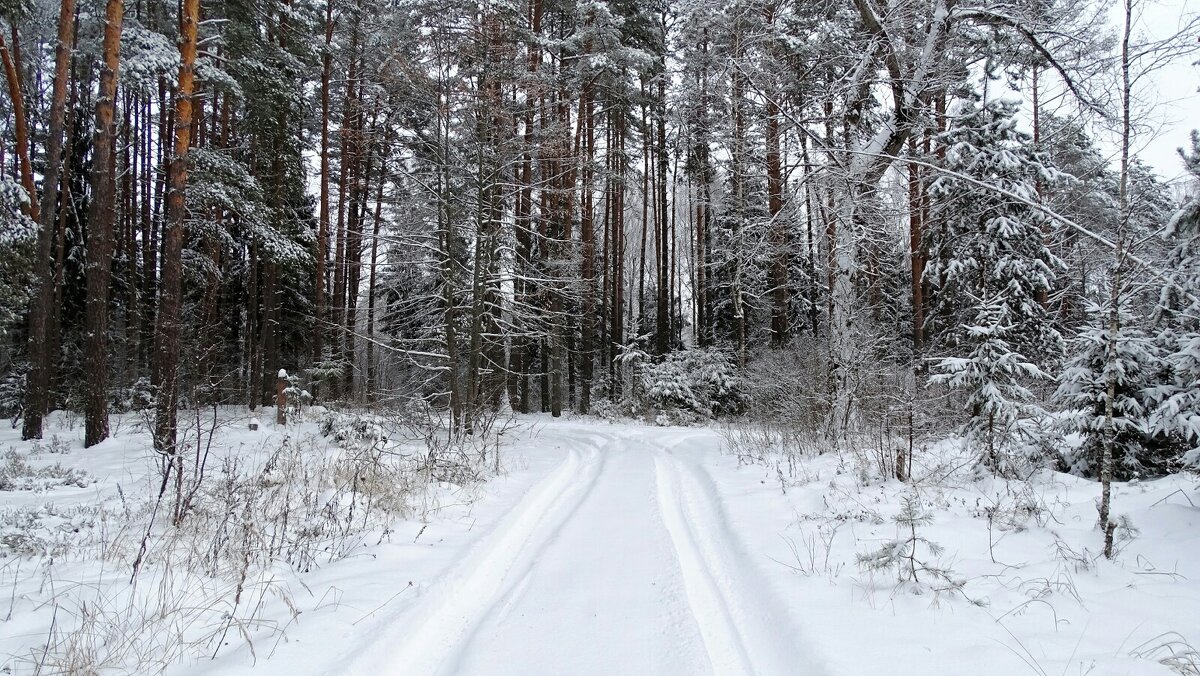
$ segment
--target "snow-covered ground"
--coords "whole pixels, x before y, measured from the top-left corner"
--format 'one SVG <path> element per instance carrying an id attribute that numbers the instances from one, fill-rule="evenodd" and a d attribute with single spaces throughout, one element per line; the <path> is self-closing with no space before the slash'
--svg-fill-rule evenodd
<path id="1" fill-rule="evenodd" d="M 25 463 L 23 484 L 3 486 L 0 540 L 0 662 L 15 673 L 31 673 L 44 658 L 47 636 L 61 636 L 98 605 L 112 617 L 154 619 L 149 598 L 166 596 L 185 606 L 212 581 L 207 608 L 177 633 L 205 646 L 163 666 L 117 659 L 153 652 L 148 641 L 111 659 L 114 671 L 290 674 L 1172 674 L 1200 664 L 1189 645 L 1200 645 L 1200 501 L 1194 480 L 1183 476 L 1118 486 L 1114 509 L 1131 523 L 1115 563 L 1097 557 L 1102 538 L 1095 526 L 1097 484 L 1049 472 L 1022 483 L 975 476 L 951 443 L 918 453 L 913 482 L 882 479 L 866 455 L 829 453 L 785 463 L 740 464 L 714 428 L 671 428 L 530 416 L 505 436 L 501 476 L 467 487 L 442 484 L 405 494 L 413 501 L 406 516 L 327 546 L 329 555 L 271 567 L 246 581 L 244 598 L 232 607 L 218 577 L 168 575 L 165 557 L 142 590 L 129 591 L 131 561 L 103 553 L 123 526 L 118 507 L 158 491 L 155 459 L 144 430 L 126 418 L 114 438 L 93 449 L 80 449 L 81 427 L 59 416 L 38 453 L 0 420 L 0 452 L 13 451 L 3 462 Z M 236 419 L 217 434 L 216 455 L 263 457 L 287 438 L 305 440 L 304 453 L 336 453 L 311 423 L 252 431 Z M 917 581 L 898 582 L 900 569 L 866 571 L 857 557 L 917 536 Z M 929 518 L 913 532 L 892 521 L 906 501 Z M 13 555 L 21 537 L 43 539 L 36 555 Z M 93 643 L 130 638 L 111 629 L 91 637 Z M 86 474 L 36 471 L 58 463 Z M 109 504 L 101 519 L 87 509 Z"/>

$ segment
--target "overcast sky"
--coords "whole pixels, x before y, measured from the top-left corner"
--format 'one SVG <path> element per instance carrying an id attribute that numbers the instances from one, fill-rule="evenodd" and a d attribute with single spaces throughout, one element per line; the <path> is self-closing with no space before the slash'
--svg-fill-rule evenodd
<path id="1" fill-rule="evenodd" d="M 1152 75 L 1139 97 L 1148 119 L 1156 129 L 1145 133 L 1135 140 L 1134 150 L 1168 180 L 1182 176 L 1184 172 L 1176 148 L 1188 147 L 1190 130 L 1200 128 L 1200 68 L 1193 63 L 1198 57 L 1194 56 L 1173 64 Z M 1148 36 L 1154 39 L 1162 39 L 1179 31 L 1186 16 L 1196 14 L 1200 9 L 1200 0 L 1152 0 L 1147 7 L 1141 22 Z M 1114 8 L 1115 22 L 1120 20 L 1119 8 Z M 1200 41 L 1200 35 L 1194 35 L 1191 40 Z"/>

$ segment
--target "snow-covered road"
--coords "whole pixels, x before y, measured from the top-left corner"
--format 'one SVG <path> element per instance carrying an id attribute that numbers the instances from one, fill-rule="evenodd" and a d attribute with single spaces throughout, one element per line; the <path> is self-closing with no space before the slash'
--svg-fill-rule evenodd
<path id="1" fill-rule="evenodd" d="M 1096 482 L 1051 472 L 1012 482 L 974 472 L 963 448 L 947 441 L 919 450 L 915 481 L 902 483 L 882 472 L 870 451 L 747 458 L 726 443 L 729 429 L 652 427 L 639 423 L 520 415 L 503 439 L 500 475 L 482 484 L 429 483 L 411 494 L 410 512 L 303 571 L 281 564 L 254 591 L 256 621 L 217 637 L 224 642 L 166 665 L 166 676 L 257 675 L 632 674 L 796 675 L 1009 676 L 1022 673 L 1163 676 L 1200 665 L 1195 620 L 1200 603 L 1200 510 L 1194 477 L 1182 475 L 1119 485 L 1114 505 L 1138 530 L 1128 535 L 1117 561 L 1102 560 L 1095 520 Z M 27 665 L 57 621 L 100 607 L 108 635 L 83 625 L 115 664 L 165 652 L 160 633 L 136 625 L 139 614 L 191 600 L 171 575 L 146 588 L 150 605 L 118 605 L 129 587 L 126 571 L 78 553 L 29 565 L 23 557 L 0 558 L 0 586 L 18 580 L 7 593 L 10 619 L 0 623 L 0 658 Z M 51 468 L 66 460 L 89 481 L 42 490 L 2 491 L 0 509 L 10 509 L 9 526 L 0 535 L 102 543 L 124 512 L 113 506 L 111 520 L 83 518 L 71 510 L 154 489 L 159 479 L 148 435 L 133 426 L 86 454 L 74 429 L 59 422 L 56 434 L 70 435 L 66 450 L 39 450 L 0 425 L 0 446 L 12 445 L 5 462 Z M 904 579 L 904 570 L 863 570 L 862 555 L 917 534 L 894 519 L 913 500 L 928 514 L 920 526 L 920 566 L 937 566 L 944 578 Z M 314 452 L 324 447 L 311 422 L 304 427 L 225 430 L 220 447 L 252 463 L 293 434 Z M 210 605 L 195 634 L 228 623 L 220 605 Z M 118 632 L 125 617 L 135 617 L 133 634 Z"/>
<path id="2" fill-rule="evenodd" d="M 552 432 L 567 452 L 559 465 L 529 489 L 512 510 L 423 595 L 417 606 L 380 632 L 370 646 L 337 671 L 364 674 L 775 674 L 816 673 L 784 611 L 777 606 L 725 519 L 719 497 L 704 467 L 689 449 L 689 439 L 714 434 L 682 430 L 556 425 Z"/>

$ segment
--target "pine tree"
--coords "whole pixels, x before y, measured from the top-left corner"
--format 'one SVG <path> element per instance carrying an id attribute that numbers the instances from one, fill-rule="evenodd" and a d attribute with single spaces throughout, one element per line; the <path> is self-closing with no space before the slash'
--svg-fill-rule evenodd
<path id="1" fill-rule="evenodd" d="M 1033 146 L 1029 135 L 1017 129 L 1017 104 L 1001 99 L 980 108 L 968 102 L 954 116 L 950 127 L 939 139 L 947 148 L 943 165 L 948 172 L 937 177 L 930 187 L 930 196 L 938 204 L 933 217 L 942 227 L 929 233 L 931 258 L 924 277 L 934 289 L 934 321 L 943 344 L 949 349 L 963 337 L 957 327 L 981 311 L 977 299 L 987 299 L 1004 305 L 1004 315 L 1011 324 L 1004 339 L 1037 364 L 1050 365 L 1061 355 L 1062 339 L 1040 297 L 1052 289 L 1055 276 L 1065 265 L 1049 250 L 1044 235 L 1049 219 L 1043 211 L 1030 205 L 1038 200 L 1038 184 L 1051 185 L 1062 178 Z M 1019 202 L 962 180 L 959 173 L 1023 198 L 1029 203 Z"/>
<path id="2" fill-rule="evenodd" d="M 1140 328 L 1145 322 L 1132 311 L 1132 300 L 1126 295 L 1121 306 L 1115 335 L 1111 330 L 1111 322 L 1105 307 L 1091 303 L 1086 310 L 1091 320 L 1070 342 L 1068 352 L 1071 356 L 1062 373 L 1055 400 L 1064 414 L 1063 421 L 1067 429 L 1083 436 L 1083 442 L 1078 452 L 1069 453 L 1064 459 L 1067 469 L 1073 473 L 1093 477 L 1098 476 L 1104 445 L 1111 442 L 1115 461 L 1114 480 L 1126 480 L 1139 476 L 1162 474 L 1168 467 L 1171 459 L 1155 456 L 1150 419 L 1154 404 L 1152 387 L 1164 366 L 1156 347 Z M 1110 381 L 1115 384 L 1111 431 L 1106 422 L 1105 411 Z"/>
<path id="3" fill-rule="evenodd" d="M 1200 196 L 1193 196 L 1173 216 L 1167 226 L 1166 239 L 1174 245 L 1166 266 L 1171 272 L 1170 283 L 1164 286 L 1158 302 L 1156 321 L 1159 327 L 1154 341 L 1166 354 L 1165 358 L 1170 368 L 1170 377 L 1156 392 L 1158 403 L 1153 414 L 1153 427 L 1156 432 L 1176 436 L 1193 448 L 1200 447 L 1200 319 L 1200 245 Z M 1192 176 L 1200 180 L 1200 133 L 1193 131 L 1191 139 L 1191 152 L 1181 152 L 1185 165 Z M 1200 456 L 1194 452 L 1188 457 L 1192 464 L 1197 464 Z"/>
<path id="4" fill-rule="evenodd" d="M 962 348 L 967 354 L 963 357 L 946 357 L 936 363 L 932 381 L 966 393 L 965 407 L 969 417 L 963 428 L 967 441 L 981 452 L 981 462 L 994 471 L 1006 473 L 1017 466 L 1013 454 L 1020 421 L 1038 412 L 1032 404 L 1033 396 L 1025 384 L 1032 379 L 1047 379 L 1048 375 L 1014 348 L 1013 337 L 1019 334 L 1019 319 L 1013 316 L 1013 307 L 997 291 L 978 300 L 976 316 L 963 327 Z"/>

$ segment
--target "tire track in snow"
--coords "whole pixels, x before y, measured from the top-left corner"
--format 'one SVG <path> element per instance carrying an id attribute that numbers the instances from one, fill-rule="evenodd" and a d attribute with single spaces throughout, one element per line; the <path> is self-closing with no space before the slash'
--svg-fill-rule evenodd
<path id="1" fill-rule="evenodd" d="M 569 449 L 568 457 L 548 476 L 539 482 L 502 521 L 459 565 L 436 582 L 415 610 L 393 620 L 378 641 L 339 673 L 376 675 L 390 673 L 422 675 L 441 673 L 460 658 L 458 654 L 480 622 L 492 612 L 528 574 L 537 552 L 545 548 L 586 497 L 596 482 L 603 465 L 602 448 L 616 440 L 610 436 L 604 444 L 589 443 L 586 450 Z"/>
<path id="2" fill-rule="evenodd" d="M 698 434 L 665 445 L 656 443 L 655 465 L 659 510 L 678 556 L 688 600 L 699 627 L 714 675 L 824 674 L 812 652 L 802 650 L 800 634 L 793 629 L 785 612 L 775 604 L 764 581 L 730 529 L 722 511 L 720 498 L 708 472 L 679 460 L 671 450 Z"/>

